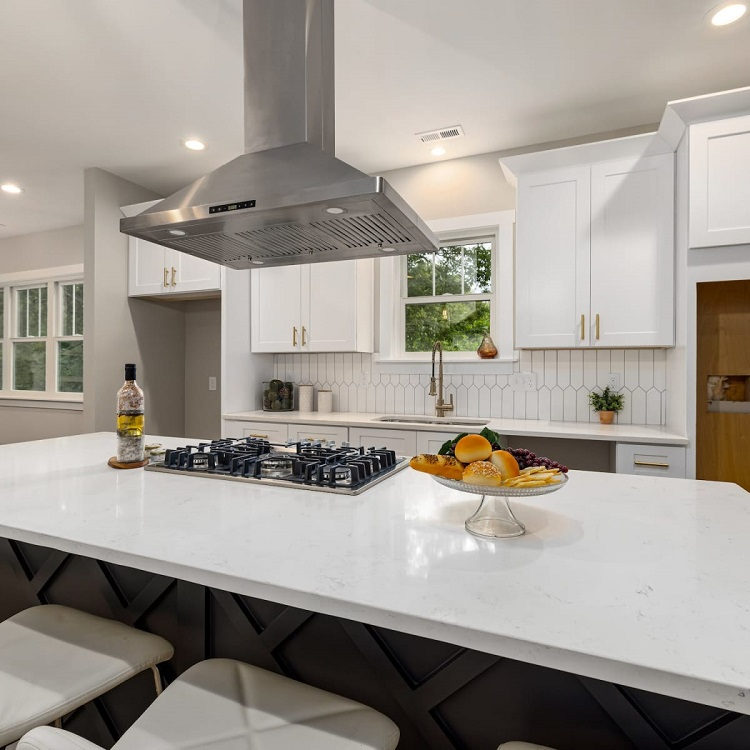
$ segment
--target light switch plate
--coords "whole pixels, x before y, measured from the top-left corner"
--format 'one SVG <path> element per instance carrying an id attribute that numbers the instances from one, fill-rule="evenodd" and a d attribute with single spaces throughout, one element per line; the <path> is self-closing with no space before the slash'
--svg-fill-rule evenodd
<path id="1" fill-rule="evenodd" d="M 510 378 L 511 387 L 513 391 L 529 392 L 537 390 L 537 380 L 536 373 L 525 373 L 514 373 Z"/>

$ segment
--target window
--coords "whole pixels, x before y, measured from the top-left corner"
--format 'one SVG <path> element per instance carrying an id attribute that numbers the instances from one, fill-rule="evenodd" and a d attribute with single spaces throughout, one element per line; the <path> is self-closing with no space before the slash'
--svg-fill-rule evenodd
<path id="1" fill-rule="evenodd" d="M 381 259 L 381 275 L 380 362 L 430 361 L 434 341 L 441 341 L 446 360 L 479 362 L 476 351 L 485 333 L 489 332 L 500 352 L 496 361 L 513 361 L 513 232 L 515 212 L 507 211 L 429 222 L 430 227 L 440 240 L 440 252 Z"/>
<path id="2" fill-rule="evenodd" d="M 401 313 L 404 323 L 404 352 L 430 352 L 435 341 L 440 340 L 445 351 L 475 351 L 481 342 L 483 335 L 491 330 L 492 284 L 492 257 L 493 237 L 456 241 L 441 247 L 438 253 L 408 255 L 401 258 L 402 281 Z"/>
<path id="3" fill-rule="evenodd" d="M 0 279 L 0 393 L 5 397 L 62 400 L 79 400 L 83 390 L 83 283 L 81 278 L 71 278 L 66 274 L 50 274 L 51 278 L 43 280 L 26 280 L 28 273 Z"/>

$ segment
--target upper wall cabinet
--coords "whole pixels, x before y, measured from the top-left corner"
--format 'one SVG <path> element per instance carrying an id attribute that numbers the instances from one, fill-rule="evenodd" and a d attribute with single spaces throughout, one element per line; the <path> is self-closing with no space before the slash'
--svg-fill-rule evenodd
<path id="1" fill-rule="evenodd" d="M 372 259 L 364 259 L 258 269 L 251 271 L 251 347 L 253 352 L 279 353 L 298 352 L 373 352 L 373 339 L 374 263 Z"/>
<path id="2" fill-rule="evenodd" d="M 689 127 L 689 246 L 695 248 L 750 243 L 750 115 L 694 124 Z"/>
<path id="3" fill-rule="evenodd" d="M 143 296 L 188 295 L 192 297 L 212 295 L 221 291 L 221 268 L 218 264 L 169 248 L 134 237 L 129 237 L 129 296 Z M 134 216 L 156 203 L 156 200 L 121 208 L 124 216 Z"/>
<path id="4" fill-rule="evenodd" d="M 674 345 L 673 246 L 674 157 L 672 153 L 629 158 L 520 174 L 517 183 L 516 290 L 516 344 L 517 348 L 645 347 Z"/>

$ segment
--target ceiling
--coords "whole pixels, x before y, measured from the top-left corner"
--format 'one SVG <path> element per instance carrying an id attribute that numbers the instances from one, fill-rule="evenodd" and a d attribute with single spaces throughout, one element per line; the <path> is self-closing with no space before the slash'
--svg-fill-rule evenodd
<path id="1" fill-rule="evenodd" d="M 667 101 L 750 85 L 750 13 L 732 27 L 712 28 L 705 19 L 715 0 L 419 0 L 336 0 L 336 156 L 369 174 L 435 161 L 415 133 L 460 124 L 466 136 L 446 142 L 446 159 L 511 149 L 658 123 Z M 166 196 L 243 151 L 242 0 L 3 0 L 0 28 L 0 182 L 15 182 L 25 189 L 21 195 L 0 194 L 0 238 L 78 224 L 83 222 L 83 169 L 97 166 Z M 209 143 L 205 152 L 189 152 L 181 142 L 192 135 Z"/>

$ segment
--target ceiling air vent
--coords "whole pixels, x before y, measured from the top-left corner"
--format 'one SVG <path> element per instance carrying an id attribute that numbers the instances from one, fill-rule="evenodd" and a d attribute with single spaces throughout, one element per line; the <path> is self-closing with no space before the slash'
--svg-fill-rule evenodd
<path id="1" fill-rule="evenodd" d="M 464 135 L 463 126 L 457 125 L 435 130 L 418 133 L 416 135 L 422 143 L 427 143 L 460 137 Z"/>

